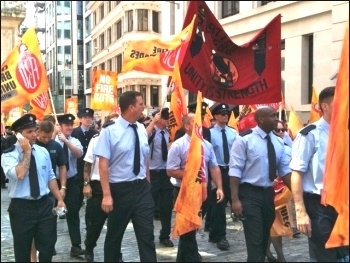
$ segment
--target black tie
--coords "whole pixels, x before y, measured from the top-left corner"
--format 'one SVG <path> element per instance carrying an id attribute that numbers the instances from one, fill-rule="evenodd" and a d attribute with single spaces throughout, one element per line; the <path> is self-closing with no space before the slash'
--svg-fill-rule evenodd
<path id="1" fill-rule="evenodd" d="M 268 158 L 269 168 L 269 178 L 272 183 L 276 177 L 276 155 L 274 147 L 271 141 L 271 139 L 269 135 L 268 134 L 265 138 L 267 141 Z"/>
<path id="2" fill-rule="evenodd" d="M 224 161 L 227 165 L 229 162 L 229 150 L 227 138 L 225 131 L 225 129 L 220 130 L 222 131 L 222 135 L 223 147 L 224 159 Z"/>
<path id="3" fill-rule="evenodd" d="M 165 135 L 165 132 L 163 131 L 161 131 L 162 137 L 162 159 L 165 161 L 167 161 L 167 157 L 168 151 L 167 145 L 165 137 L 164 133 Z"/>
<path id="4" fill-rule="evenodd" d="M 135 143 L 134 160 L 134 164 L 133 171 L 135 175 L 138 175 L 140 171 L 140 144 L 138 135 L 137 130 L 137 125 L 135 124 L 131 124 L 129 125 L 133 128 L 135 135 Z"/>
<path id="5" fill-rule="evenodd" d="M 68 173 L 69 170 L 69 159 L 68 148 L 66 144 L 64 142 L 63 150 L 67 158 L 66 169 Z"/>
<path id="6" fill-rule="evenodd" d="M 31 158 L 29 170 L 29 174 L 30 192 L 31 196 L 35 199 L 37 199 L 40 195 L 39 183 L 38 178 L 36 162 L 33 153 L 31 153 Z"/>

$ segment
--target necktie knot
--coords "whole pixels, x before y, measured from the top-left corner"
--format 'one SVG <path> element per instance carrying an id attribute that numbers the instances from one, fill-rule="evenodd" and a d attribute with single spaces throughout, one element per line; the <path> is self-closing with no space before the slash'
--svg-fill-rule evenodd
<path id="1" fill-rule="evenodd" d="M 266 135 L 265 140 L 266 138 L 266 140 L 271 142 L 271 139 L 269 135 Z"/>

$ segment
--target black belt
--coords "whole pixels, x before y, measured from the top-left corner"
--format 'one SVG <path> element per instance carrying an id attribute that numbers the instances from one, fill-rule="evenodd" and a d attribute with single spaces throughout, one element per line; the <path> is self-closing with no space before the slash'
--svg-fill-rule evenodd
<path id="1" fill-rule="evenodd" d="M 166 169 L 153 169 L 151 170 L 150 171 L 150 172 L 155 173 L 160 173 L 166 171 Z"/>
<path id="2" fill-rule="evenodd" d="M 304 194 L 303 192 L 304 197 L 309 198 L 313 198 L 320 199 L 321 197 L 321 195 L 313 193 L 304 192 Z"/>
<path id="3" fill-rule="evenodd" d="M 219 166 L 220 169 L 227 170 L 229 169 L 229 166 Z"/>
<path id="4" fill-rule="evenodd" d="M 238 187 L 249 188 L 256 190 L 269 190 L 273 188 L 272 186 L 256 186 L 249 183 L 243 183 Z"/>
<path id="5" fill-rule="evenodd" d="M 98 180 L 92 180 L 91 179 L 90 184 L 100 184 L 100 181 Z"/>
<path id="6" fill-rule="evenodd" d="M 124 185 L 122 184 L 126 185 L 130 185 L 139 184 L 147 180 L 148 179 L 144 178 L 142 179 L 138 179 L 131 181 L 126 181 L 117 183 L 115 184 Z"/>
<path id="7" fill-rule="evenodd" d="M 48 196 L 49 195 L 45 195 L 40 198 L 38 199 L 31 199 L 15 198 L 11 198 L 11 202 L 22 203 L 28 203 L 26 204 L 40 201 L 44 201 Z"/>

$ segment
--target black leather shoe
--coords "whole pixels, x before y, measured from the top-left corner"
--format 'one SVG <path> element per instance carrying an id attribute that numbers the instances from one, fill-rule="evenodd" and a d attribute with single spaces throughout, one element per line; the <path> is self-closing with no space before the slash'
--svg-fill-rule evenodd
<path id="1" fill-rule="evenodd" d="M 94 258 L 94 254 L 93 251 L 91 251 L 85 250 L 85 254 L 84 255 L 87 262 L 93 262 Z"/>
<path id="2" fill-rule="evenodd" d="M 174 246 L 173 242 L 169 239 L 162 239 L 158 242 L 161 242 L 159 243 L 166 247 L 174 247 Z"/>
<path id="3" fill-rule="evenodd" d="M 210 232 L 211 231 L 211 227 L 205 227 L 204 230 L 206 232 Z"/>
<path id="4" fill-rule="evenodd" d="M 79 246 L 72 246 L 71 249 L 70 256 L 73 257 L 77 257 L 84 254 L 85 252 L 86 251 Z"/>
<path id="5" fill-rule="evenodd" d="M 57 255 L 57 252 L 55 248 L 54 247 L 53 256 Z"/>
<path id="6" fill-rule="evenodd" d="M 217 243 L 217 247 L 221 250 L 229 250 L 230 245 L 229 244 L 227 240 L 225 239 L 222 240 Z"/>

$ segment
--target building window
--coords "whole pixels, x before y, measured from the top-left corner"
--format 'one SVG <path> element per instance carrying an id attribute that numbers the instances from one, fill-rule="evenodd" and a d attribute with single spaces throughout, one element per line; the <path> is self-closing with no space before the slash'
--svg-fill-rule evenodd
<path id="1" fill-rule="evenodd" d="M 147 92 L 146 85 L 140 85 L 140 92 L 142 95 L 144 103 L 144 105 L 147 105 Z"/>
<path id="2" fill-rule="evenodd" d="M 85 63 L 87 63 L 91 62 L 91 41 L 90 41 L 86 43 L 85 46 Z"/>
<path id="3" fill-rule="evenodd" d="M 284 53 L 285 49 L 285 40 L 282 40 L 281 43 L 281 71 L 284 71 L 285 69 L 285 51 Z"/>
<path id="4" fill-rule="evenodd" d="M 123 93 L 123 89 L 122 88 L 118 88 L 117 90 L 117 94 L 118 100 L 119 98 L 122 94 Z"/>
<path id="5" fill-rule="evenodd" d="M 71 21 L 64 21 L 64 39 L 71 39 Z"/>
<path id="6" fill-rule="evenodd" d="M 94 28 L 97 24 L 97 12 L 95 12 L 97 11 L 93 12 L 93 21 L 94 23 L 93 24 Z"/>
<path id="7" fill-rule="evenodd" d="M 77 15 L 83 15 L 83 1 L 76 1 L 77 7 Z"/>
<path id="8" fill-rule="evenodd" d="M 130 91 L 135 91 L 135 85 L 130 85 Z"/>
<path id="9" fill-rule="evenodd" d="M 78 45 L 78 65 L 84 65 L 84 58 L 83 45 Z"/>
<path id="10" fill-rule="evenodd" d="M 222 18 L 228 17 L 239 13 L 239 1 L 221 1 L 222 7 Z"/>
<path id="11" fill-rule="evenodd" d="M 85 20 L 85 37 L 90 36 L 91 32 L 91 22 L 90 24 L 91 15 L 90 15 L 86 17 Z"/>
<path id="12" fill-rule="evenodd" d="M 104 39 L 105 37 L 103 32 L 99 37 L 100 48 L 99 46 L 100 50 L 100 51 L 104 49 L 105 45 Z"/>
<path id="13" fill-rule="evenodd" d="M 159 33 L 159 12 L 153 11 L 152 12 L 152 29 L 154 32 Z"/>
<path id="14" fill-rule="evenodd" d="M 91 68 L 89 68 L 85 70 L 85 74 L 84 78 L 86 81 L 86 89 L 92 88 L 91 87 Z"/>
<path id="15" fill-rule="evenodd" d="M 128 30 L 126 31 L 130 32 L 133 31 L 133 10 L 129 10 L 128 12 L 127 10 L 127 19 L 128 23 L 127 27 L 128 25 Z"/>
<path id="16" fill-rule="evenodd" d="M 112 71 L 112 59 L 109 59 L 107 62 L 107 70 Z"/>
<path id="17" fill-rule="evenodd" d="M 100 69 L 103 70 L 105 70 L 105 63 L 101 63 L 100 65 Z"/>
<path id="18" fill-rule="evenodd" d="M 159 107 L 159 86 L 153 85 L 151 85 L 151 106 L 154 107 Z"/>
<path id="19" fill-rule="evenodd" d="M 117 40 L 121 38 L 122 34 L 122 20 L 120 20 L 116 22 L 115 26 L 116 38 Z"/>
<path id="20" fill-rule="evenodd" d="M 267 4 L 271 2 L 276 2 L 274 1 L 261 1 L 261 6 L 267 5 Z"/>
<path id="21" fill-rule="evenodd" d="M 107 46 L 111 44 L 112 42 L 112 28 L 111 27 L 107 29 Z"/>
<path id="22" fill-rule="evenodd" d="M 117 54 L 116 61 L 116 65 L 117 63 L 116 67 L 117 73 L 120 73 L 122 69 L 122 54 L 118 55 Z"/>
<path id="23" fill-rule="evenodd" d="M 146 9 L 138 9 L 137 11 L 138 21 L 137 30 L 140 31 L 148 31 L 148 10 Z"/>
<path id="24" fill-rule="evenodd" d="M 97 41 L 97 39 L 96 37 L 93 41 L 93 46 L 94 52 L 93 50 L 94 54 L 94 55 L 98 53 L 98 49 L 99 49 Z"/>
<path id="25" fill-rule="evenodd" d="M 83 21 L 81 20 L 77 20 L 77 29 L 78 27 L 77 32 L 77 40 L 83 40 Z"/>
<path id="26" fill-rule="evenodd" d="M 313 75 L 313 66 L 314 58 L 313 60 L 314 53 L 313 55 L 314 51 L 313 44 L 314 46 L 314 38 L 313 34 L 309 34 L 311 35 L 304 35 L 302 38 L 302 55 L 301 68 L 306 70 L 301 71 L 301 104 L 310 104 L 311 102 L 312 95 Z"/>
<path id="27" fill-rule="evenodd" d="M 101 4 L 99 8 L 99 13 L 100 17 L 99 15 L 99 21 L 101 21 L 104 17 L 104 4 Z"/>
<path id="28" fill-rule="evenodd" d="M 107 15 L 111 10 L 111 1 L 107 1 Z"/>

